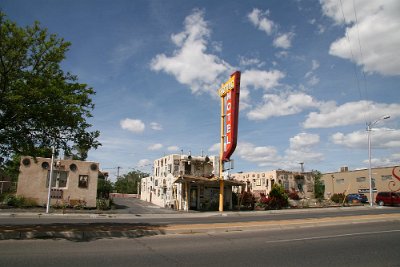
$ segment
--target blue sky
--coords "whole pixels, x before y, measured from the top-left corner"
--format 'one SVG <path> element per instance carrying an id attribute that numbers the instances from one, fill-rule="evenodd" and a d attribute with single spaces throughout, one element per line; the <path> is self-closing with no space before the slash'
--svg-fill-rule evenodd
<path id="1" fill-rule="evenodd" d="M 352 169 L 368 167 L 366 123 L 375 121 L 388 114 L 392 117 L 375 124 L 372 133 L 372 166 L 399 165 L 400 158 L 400 2 L 396 0 L 379 1 L 375 0 L 273 1 L 194 1 L 176 0 L 166 1 L 116 0 L 112 1 L 76 0 L 51 1 L 3 0 L 0 6 L 10 19 L 21 25 L 31 25 L 36 19 L 52 33 L 56 34 L 73 43 L 63 64 L 63 69 L 77 75 L 80 82 L 88 84 L 96 90 L 94 117 L 90 119 L 94 129 L 100 130 L 102 147 L 89 153 L 89 160 L 100 162 L 102 168 L 109 170 L 113 180 L 120 165 L 121 174 L 134 169 L 150 171 L 150 162 L 166 154 L 192 151 L 192 155 L 218 155 L 220 102 L 216 91 L 235 69 L 242 71 L 238 146 L 232 157 L 235 161 L 235 171 L 266 171 L 275 169 L 300 170 L 299 162 L 304 162 L 305 170 L 336 171 L 343 165 Z"/>

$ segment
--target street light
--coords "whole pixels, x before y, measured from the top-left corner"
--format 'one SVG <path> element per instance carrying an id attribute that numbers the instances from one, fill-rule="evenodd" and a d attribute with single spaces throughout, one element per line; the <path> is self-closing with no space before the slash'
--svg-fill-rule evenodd
<path id="1" fill-rule="evenodd" d="M 369 173 L 369 182 L 370 200 L 370 205 L 372 208 L 373 204 L 373 193 L 372 182 L 371 163 L 371 127 L 375 125 L 382 120 L 389 119 L 390 117 L 391 116 L 387 115 L 375 121 L 367 123 L 368 141 L 368 149 L 369 167 L 368 169 Z"/>

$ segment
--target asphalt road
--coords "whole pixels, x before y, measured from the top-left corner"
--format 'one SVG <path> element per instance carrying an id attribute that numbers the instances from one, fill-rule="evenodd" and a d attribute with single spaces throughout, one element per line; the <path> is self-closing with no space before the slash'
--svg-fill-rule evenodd
<path id="1" fill-rule="evenodd" d="M 267 231 L 262 230 L 195 234 L 164 235 L 128 239 L 122 238 L 116 239 L 112 238 L 95 240 L 87 242 L 76 242 L 64 240 L 9 240 L 0 242 L 0 266 L 39 266 L 43 267 L 50 266 L 54 267 L 73 266 L 223 266 L 289 266 L 303 267 L 322 266 L 326 267 L 333 266 L 381 266 L 400 267 L 400 223 L 392 222 L 368 223 L 318 227 L 312 227 Z"/>

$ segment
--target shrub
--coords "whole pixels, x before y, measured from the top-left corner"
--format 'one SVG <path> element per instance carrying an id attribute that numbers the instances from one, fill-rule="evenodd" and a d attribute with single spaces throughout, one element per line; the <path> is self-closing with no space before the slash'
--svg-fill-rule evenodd
<path id="1" fill-rule="evenodd" d="M 289 193 L 288 196 L 290 199 L 295 200 L 300 200 L 300 198 L 297 192 L 293 191 Z"/>
<path id="2" fill-rule="evenodd" d="M 247 192 L 245 191 L 241 193 L 239 197 L 239 205 L 244 207 L 245 209 L 249 209 L 253 210 L 255 205 L 255 199 L 254 195 L 250 192 Z"/>
<path id="3" fill-rule="evenodd" d="M 282 186 L 278 184 L 274 184 L 270 192 L 268 197 L 264 201 L 266 205 L 265 208 L 268 209 L 280 209 L 288 206 L 288 197 L 284 190 Z"/>
<path id="4" fill-rule="evenodd" d="M 8 194 L 4 199 L 4 203 L 9 206 L 16 207 L 18 208 L 23 207 L 24 201 L 25 203 L 25 198 L 21 196 L 17 196 L 13 194 Z"/>
<path id="5" fill-rule="evenodd" d="M 343 193 L 336 193 L 331 196 L 331 200 L 336 203 L 343 203 L 345 196 Z"/>
<path id="6" fill-rule="evenodd" d="M 100 198 L 102 199 L 97 199 L 96 204 L 98 205 L 96 205 L 98 210 L 106 210 L 110 209 L 110 200 L 104 199 Z"/>

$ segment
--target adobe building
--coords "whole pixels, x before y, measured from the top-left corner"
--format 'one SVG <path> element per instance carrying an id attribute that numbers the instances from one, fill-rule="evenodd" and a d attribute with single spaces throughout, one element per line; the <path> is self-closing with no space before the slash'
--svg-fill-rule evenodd
<path id="1" fill-rule="evenodd" d="M 141 179 L 141 192 L 140 199 L 157 205 L 161 207 L 168 207 L 173 209 L 186 211 L 191 210 L 218 210 L 219 202 L 219 181 L 217 177 L 219 164 L 219 157 L 215 156 L 196 156 L 175 154 L 171 154 L 154 161 L 153 170 L 153 175 Z M 238 186 L 243 184 L 233 180 L 225 180 L 224 195 L 224 207 L 227 209 L 232 209 L 232 186 Z"/>
<path id="2" fill-rule="evenodd" d="M 99 169 L 99 164 L 94 162 L 65 159 L 63 160 L 54 160 L 51 190 L 51 205 L 67 203 L 72 206 L 79 205 L 89 207 L 96 207 L 96 200 Z M 36 201 L 38 205 L 46 206 L 48 195 L 48 188 L 49 184 L 51 159 L 47 158 L 23 156 L 21 159 L 17 190 L 17 195 L 32 199 Z"/>
<path id="3" fill-rule="evenodd" d="M 294 172 L 282 170 L 271 170 L 273 171 L 257 172 L 250 172 L 238 173 L 232 174 L 232 179 L 242 182 L 246 184 L 245 190 L 252 192 L 256 198 L 260 198 L 260 194 L 264 194 L 267 196 L 275 183 L 279 183 L 288 192 L 297 192 L 300 198 L 314 198 L 314 177 L 312 172 Z"/>
<path id="4" fill-rule="evenodd" d="M 354 193 L 363 193 L 368 197 L 368 201 L 370 201 L 370 186 L 369 171 L 368 169 L 350 170 L 346 167 L 341 167 L 339 171 L 337 172 L 324 173 L 321 179 L 325 185 L 325 198 L 329 198 L 336 193 L 343 193 L 347 194 Z M 376 192 L 387 191 L 400 191 L 400 166 L 392 166 L 390 167 L 381 167 L 371 168 L 371 172 L 373 193 L 373 201 L 375 201 Z"/>

